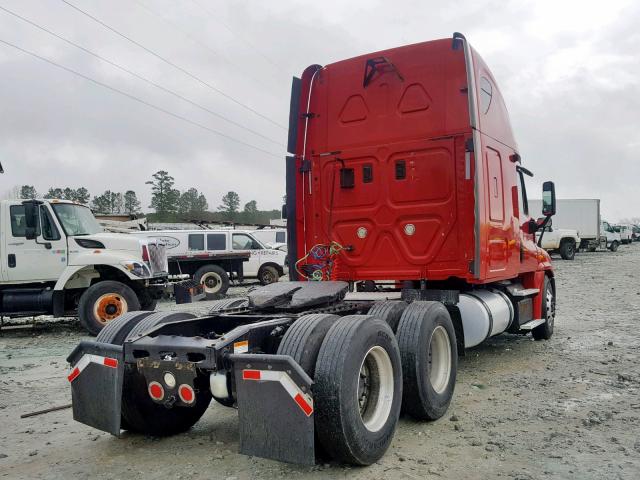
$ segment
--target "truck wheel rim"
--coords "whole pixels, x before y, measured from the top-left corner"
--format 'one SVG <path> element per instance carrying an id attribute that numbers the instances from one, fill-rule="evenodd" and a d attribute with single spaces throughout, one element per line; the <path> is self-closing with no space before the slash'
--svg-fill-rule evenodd
<path id="1" fill-rule="evenodd" d="M 379 431 L 385 424 L 391 411 L 394 392 L 394 376 L 393 367 L 388 353 L 381 346 L 374 346 L 365 355 L 359 371 L 357 398 L 361 418 L 366 429 L 372 432 Z"/>
<path id="2" fill-rule="evenodd" d="M 111 293 L 107 294 L 104 294 L 98 298 L 94 305 L 94 316 L 99 322 L 104 324 L 120 316 L 128 311 L 128 305 L 125 299 L 121 295 Z"/>
<path id="3" fill-rule="evenodd" d="M 201 283 L 206 293 L 216 293 L 220 290 L 222 282 L 220 277 L 217 273 L 213 272 L 208 272 L 201 277 Z"/>
<path id="4" fill-rule="evenodd" d="M 437 326 L 433 332 L 430 341 L 428 357 L 428 374 L 430 383 L 434 391 L 438 394 L 443 393 L 448 386 L 451 373 L 451 348 L 449 336 L 446 330 L 443 326 Z"/>
<path id="5" fill-rule="evenodd" d="M 553 292 L 551 288 L 547 287 L 546 296 L 546 317 L 547 323 L 549 327 L 553 328 L 554 323 L 555 311 L 555 305 L 553 296 Z"/>
<path id="6" fill-rule="evenodd" d="M 262 283 L 267 284 L 274 283 L 275 279 L 274 276 L 271 271 L 267 270 L 265 270 L 262 274 Z"/>

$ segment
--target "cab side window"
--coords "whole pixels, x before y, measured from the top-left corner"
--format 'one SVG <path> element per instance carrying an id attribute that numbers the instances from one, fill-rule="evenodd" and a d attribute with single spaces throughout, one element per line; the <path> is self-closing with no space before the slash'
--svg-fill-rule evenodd
<path id="1" fill-rule="evenodd" d="M 10 215 L 11 229 L 13 237 L 26 237 L 26 222 L 25 207 L 22 205 L 14 205 L 10 207 Z"/>
<path id="2" fill-rule="evenodd" d="M 51 241 L 60 240 L 60 234 L 58 230 L 48 209 L 41 205 L 40 212 L 40 218 L 42 234 L 44 240 Z"/>
<path id="3" fill-rule="evenodd" d="M 524 176 L 522 172 L 518 172 L 518 187 L 519 193 L 518 200 L 518 204 L 520 216 L 520 219 L 524 219 L 529 215 L 528 204 L 524 179 Z"/>
<path id="4" fill-rule="evenodd" d="M 248 235 L 240 233 L 234 233 L 232 237 L 232 245 L 234 250 L 254 250 L 261 249 L 260 244 Z"/>

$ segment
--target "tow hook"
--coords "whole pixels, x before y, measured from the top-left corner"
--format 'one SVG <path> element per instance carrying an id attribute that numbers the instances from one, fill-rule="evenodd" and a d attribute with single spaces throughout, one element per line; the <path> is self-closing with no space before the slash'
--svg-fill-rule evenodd
<path id="1" fill-rule="evenodd" d="M 176 399 L 175 395 L 170 395 L 164 403 L 165 408 L 169 409 L 172 408 L 176 401 Z"/>

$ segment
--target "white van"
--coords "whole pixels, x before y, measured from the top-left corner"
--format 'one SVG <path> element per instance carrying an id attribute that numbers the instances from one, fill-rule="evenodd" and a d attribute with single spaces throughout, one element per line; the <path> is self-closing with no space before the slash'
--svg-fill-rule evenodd
<path id="1" fill-rule="evenodd" d="M 265 229 L 251 230 L 250 232 L 252 235 L 266 245 L 274 248 L 277 246 L 282 245 L 287 243 L 287 233 L 286 229 L 282 228 L 263 228 Z"/>

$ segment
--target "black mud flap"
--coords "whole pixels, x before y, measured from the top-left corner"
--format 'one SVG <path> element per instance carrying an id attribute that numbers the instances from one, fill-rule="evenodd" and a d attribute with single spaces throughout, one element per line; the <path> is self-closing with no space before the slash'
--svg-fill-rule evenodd
<path id="1" fill-rule="evenodd" d="M 291 357 L 283 355 L 237 354 L 229 356 L 234 365 L 240 428 L 240 453 L 286 462 L 311 465 L 315 464 L 314 437 L 314 410 L 311 392 L 312 380 Z"/>
<path id="2" fill-rule="evenodd" d="M 114 435 L 120 435 L 121 411 L 121 403 L 124 369 L 123 348 L 120 346 L 89 341 L 82 341 L 67 358 L 71 368 L 68 378 L 71 385 L 73 418 L 77 421 Z"/>

